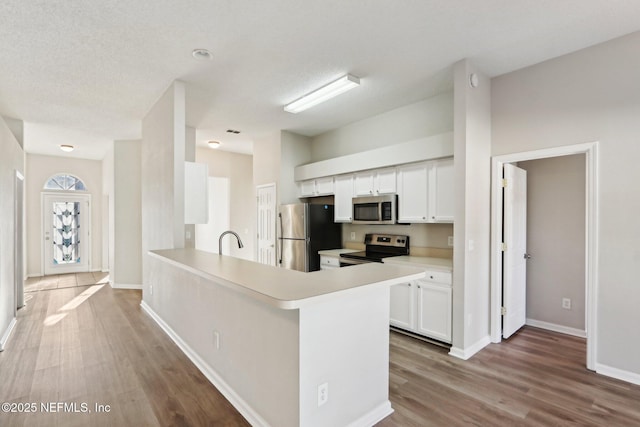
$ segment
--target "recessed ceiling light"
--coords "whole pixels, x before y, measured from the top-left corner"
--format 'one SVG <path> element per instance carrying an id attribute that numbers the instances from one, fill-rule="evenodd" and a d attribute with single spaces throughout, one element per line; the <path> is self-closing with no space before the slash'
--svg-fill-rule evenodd
<path id="1" fill-rule="evenodd" d="M 207 49 L 195 49 L 192 51 L 192 55 L 195 59 L 200 60 L 210 60 L 214 57 L 213 56 Z"/>
<path id="2" fill-rule="evenodd" d="M 218 149 L 221 145 L 222 144 L 218 141 L 215 141 L 211 140 L 213 141 L 208 141 L 208 146 L 213 149 Z"/>
<path id="3" fill-rule="evenodd" d="M 285 106 L 284 110 L 291 113 L 298 113 L 334 97 L 360 85 L 360 78 L 348 74 L 308 94 Z"/>
<path id="4" fill-rule="evenodd" d="M 72 145 L 64 144 L 59 145 L 59 147 L 62 151 L 67 152 L 71 152 L 73 151 L 75 147 Z"/>

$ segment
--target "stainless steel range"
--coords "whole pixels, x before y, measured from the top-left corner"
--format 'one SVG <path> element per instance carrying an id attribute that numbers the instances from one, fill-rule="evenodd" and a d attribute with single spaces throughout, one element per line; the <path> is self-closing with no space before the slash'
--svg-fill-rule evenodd
<path id="1" fill-rule="evenodd" d="M 377 234 L 366 234 L 365 239 L 365 251 L 340 254 L 340 266 L 343 267 L 366 263 L 376 262 L 381 263 L 384 258 L 396 256 L 409 255 L 410 251 L 409 236 L 403 235 Z"/>

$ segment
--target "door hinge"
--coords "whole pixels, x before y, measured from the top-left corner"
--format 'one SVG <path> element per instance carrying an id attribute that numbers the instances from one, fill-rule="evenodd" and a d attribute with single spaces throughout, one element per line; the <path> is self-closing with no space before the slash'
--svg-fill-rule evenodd
<path id="1" fill-rule="evenodd" d="M 501 314 L 502 316 L 506 315 L 506 309 L 503 305 L 503 307 L 501 307 Z"/>
<path id="2" fill-rule="evenodd" d="M 508 187 L 507 186 L 507 179 L 502 179 L 501 182 L 501 186 L 504 188 Z"/>
<path id="3" fill-rule="evenodd" d="M 501 244 L 501 251 L 503 251 L 503 252 L 507 250 L 507 244 L 503 242 Z"/>

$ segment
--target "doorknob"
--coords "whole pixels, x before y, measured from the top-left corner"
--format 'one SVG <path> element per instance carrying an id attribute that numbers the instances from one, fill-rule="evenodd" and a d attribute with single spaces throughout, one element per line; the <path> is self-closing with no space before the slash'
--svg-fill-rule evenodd
<path id="1" fill-rule="evenodd" d="M 529 259 L 531 258 L 531 254 L 525 253 L 524 255 L 524 259 Z"/>

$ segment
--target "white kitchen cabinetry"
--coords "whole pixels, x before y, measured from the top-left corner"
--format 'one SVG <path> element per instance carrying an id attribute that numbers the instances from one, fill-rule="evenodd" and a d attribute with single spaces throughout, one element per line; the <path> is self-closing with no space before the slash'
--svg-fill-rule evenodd
<path id="1" fill-rule="evenodd" d="M 325 270 L 329 269 L 340 268 L 340 264 L 339 257 L 335 257 L 326 255 L 321 255 L 320 258 L 320 270 Z"/>
<path id="2" fill-rule="evenodd" d="M 360 196 L 388 194 L 396 193 L 396 168 L 385 168 L 383 169 L 379 169 L 361 172 L 355 174 L 355 182 L 354 187 L 356 196 Z"/>
<path id="3" fill-rule="evenodd" d="M 453 158 L 437 160 L 406 165 L 398 167 L 398 221 L 409 223 L 448 223 L 453 222 L 454 192 L 453 177 Z"/>
<path id="4" fill-rule="evenodd" d="M 413 223 L 428 222 L 428 188 L 429 166 L 427 162 L 416 163 L 398 167 L 397 183 L 398 191 L 398 222 Z"/>
<path id="5" fill-rule="evenodd" d="M 333 177 L 324 177 L 300 182 L 300 197 L 314 197 L 319 196 L 330 195 L 334 194 L 334 184 Z"/>
<path id="6" fill-rule="evenodd" d="M 334 222 L 343 222 L 348 223 L 352 222 L 352 200 L 354 193 L 354 179 L 353 175 L 342 175 L 334 177 Z"/>
<path id="7" fill-rule="evenodd" d="M 430 271 L 426 270 L 426 278 L 406 283 L 391 286 L 390 325 L 441 341 L 451 343 L 452 325 L 452 298 L 451 273 Z"/>
<path id="8" fill-rule="evenodd" d="M 448 158 L 430 162 L 429 191 L 429 216 L 431 222 L 453 222 L 454 218 L 454 177 L 453 158 Z"/>

